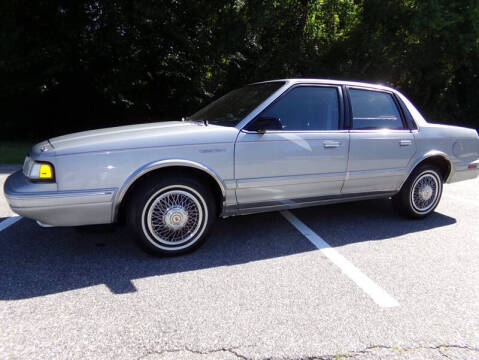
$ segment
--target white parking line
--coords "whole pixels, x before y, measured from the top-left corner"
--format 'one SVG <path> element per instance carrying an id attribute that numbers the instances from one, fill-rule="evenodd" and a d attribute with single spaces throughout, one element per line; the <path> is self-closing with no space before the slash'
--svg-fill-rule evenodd
<path id="1" fill-rule="evenodd" d="M 22 216 L 12 216 L 14 217 L 10 217 L 0 223 L 0 231 L 4 230 L 18 221 L 22 219 Z"/>
<path id="2" fill-rule="evenodd" d="M 357 268 L 349 261 L 334 249 L 318 235 L 289 211 L 282 211 L 281 214 L 303 235 L 314 245 L 333 263 L 340 268 L 341 271 L 353 281 L 367 294 L 381 307 L 396 307 L 400 304 L 391 296 Z"/>

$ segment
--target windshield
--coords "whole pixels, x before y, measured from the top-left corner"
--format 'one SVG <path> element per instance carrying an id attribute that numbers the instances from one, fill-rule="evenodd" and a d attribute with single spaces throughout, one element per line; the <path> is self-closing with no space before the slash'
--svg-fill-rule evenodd
<path id="1" fill-rule="evenodd" d="M 191 116 L 187 118 L 188 120 L 199 121 L 207 121 L 212 124 L 230 126 L 234 126 L 238 123 L 255 108 L 282 86 L 285 83 L 278 81 L 265 83 L 248 85 L 239 89 L 233 90 L 200 110 Z"/>

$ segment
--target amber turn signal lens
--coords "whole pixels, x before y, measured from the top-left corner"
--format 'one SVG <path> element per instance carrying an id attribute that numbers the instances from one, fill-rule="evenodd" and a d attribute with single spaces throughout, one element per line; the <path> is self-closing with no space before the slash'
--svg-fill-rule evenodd
<path id="1" fill-rule="evenodd" d="M 40 165 L 40 169 L 39 174 L 40 179 L 51 179 L 53 178 L 53 174 L 52 167 L 50 164 L 43 163 Z"/>

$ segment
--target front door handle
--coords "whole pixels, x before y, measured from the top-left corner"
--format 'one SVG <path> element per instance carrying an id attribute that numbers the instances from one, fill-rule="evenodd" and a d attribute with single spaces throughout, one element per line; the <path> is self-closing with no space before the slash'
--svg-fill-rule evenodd
<path id="1" fill-rule="evenodd" d="M 408 146 L 412 145 L 412 141 L 410 140 L 400 140 L 399 145 L 402 146 Z"/>
<path id="2" fill-rule="evenodd" d="M 340 146 L 341 144 L 340 142 L 336 141 L 324 141 L 323 144 L 324 148 L 336 148 Z"/>

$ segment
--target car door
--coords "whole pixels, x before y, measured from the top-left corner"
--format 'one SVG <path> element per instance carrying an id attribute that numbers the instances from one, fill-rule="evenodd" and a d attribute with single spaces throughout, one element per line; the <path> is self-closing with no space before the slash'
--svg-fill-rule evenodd
<path id="1" fill-rule="evenodd" d="M 350 145 L 347 177 L 342 190 L 343 194 L 396 191 L 399 187 L 402 181 L 407 174 L 407 166 L 416 150 L 414 137 L 405 120 L 395 96 L 392 92 L 382 91 L 375 89 L 348 87 L 348 99 L 350 103 Z"/>
<path id="2" fill-rule="evenodd" d="M 345 178 L 348 152 L 348 130 L 342 130 L 343 112 L 342 90 L 340 86 L 299 85 L 289 89 L 243 129 L 238 136 L 235 148 L 235 177 L 237 184 L 237 199 L 240 209 L 288 205 L 292 205 L 313 200 L 314 198 L 332 195 L 339 195 Z M 262 133 L 247 130 L 253 121 L 269 118 L 277 119 L 279 125 Z"/>

